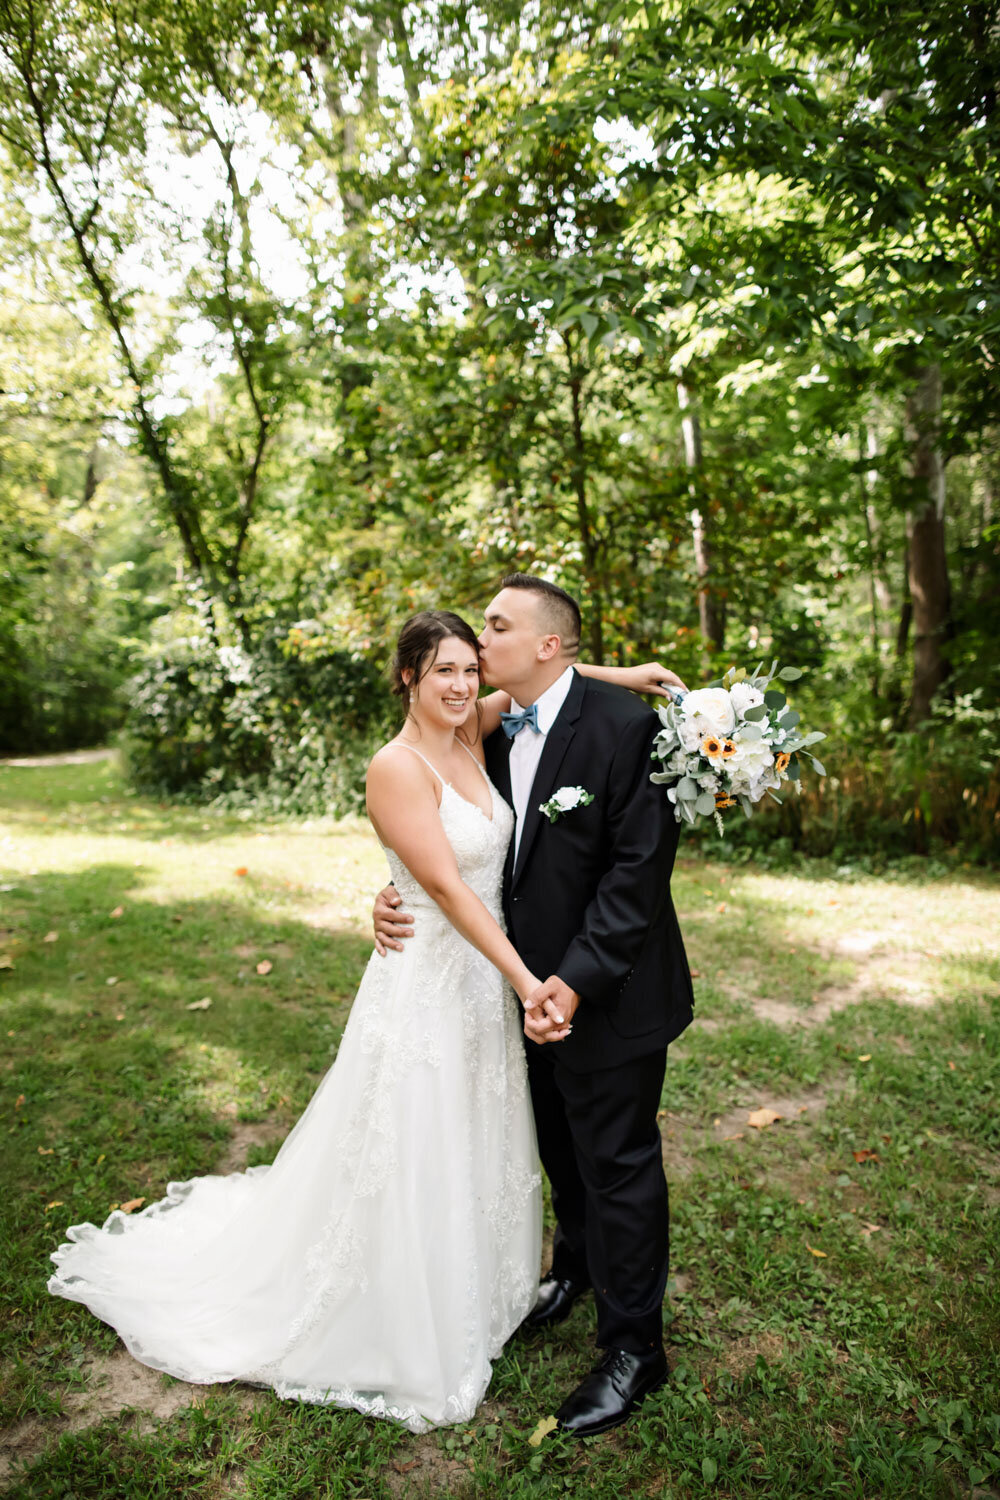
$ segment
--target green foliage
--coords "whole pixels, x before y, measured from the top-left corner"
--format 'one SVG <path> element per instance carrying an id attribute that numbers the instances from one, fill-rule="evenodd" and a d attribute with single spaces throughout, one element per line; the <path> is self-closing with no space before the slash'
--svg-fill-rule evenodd
<path id="1" fill-rule="evenodd" d="M 286 627 L 273 625 L 251 653 L 237 646 L 218 647 L 207 634 L 188 637 L 151 652 L 142 670 L 132 679 L 123 743 L 131 775 L 140 788 L 238 807 L 249 804 L 291 812 L 344 814 L 364 810 L 364 773 L 373 751 L 391 732 L 393 709 L 386 682 L 365 658 L 336 649 L 312 621 Z"/>

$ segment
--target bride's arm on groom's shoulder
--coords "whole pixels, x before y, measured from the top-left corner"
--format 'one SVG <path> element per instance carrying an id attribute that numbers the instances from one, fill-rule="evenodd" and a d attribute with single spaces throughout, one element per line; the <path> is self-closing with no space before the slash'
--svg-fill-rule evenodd
<path id="1" fill-rule="evenodd" d="M 676 673 L 656 662 L 644 663 L 625 668 L 594 665 L 577 661 L 576 668 L 581 675 L 591 677 L 624 687 L 635 693 L 668 697 L 668 688 L 687 692 L 687 686 Z"/>
<path id="2" fill-rule="evenodd" d="M 509 693 L 496 689 L 486 697 L 477 700 L 478 720 L 474 727 L 464 725 L 457 731 L 460 737 L 470 745 L 474 745 L 478 739 L 484 740 L 500 727 L 502 713 L 509 712 L 511 700 Z"/>
<path id="3" fill-rule="evenodd" d="M 455 856 L 443 829 L 431 776 L 414 756 L 379 752 L 370 764 L 367 777 L 367 803 L 370 816 L 384 844 L 393 850 L 428 896 L 440 907 L 454 927 L 502 973 L 523 1000 L 538 986 L 538 980 L 527 968 L 500 927 L 477 896 L 461 879 Z"/>

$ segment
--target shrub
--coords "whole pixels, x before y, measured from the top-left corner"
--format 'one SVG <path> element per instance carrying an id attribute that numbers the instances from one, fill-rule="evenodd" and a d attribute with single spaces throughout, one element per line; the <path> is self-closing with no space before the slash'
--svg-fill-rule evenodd
<path id="1" fill-rule="evenodd" d="M 124 747 L 131 779 L 141 790 L 297 814 L 331 813 L 341 815 L 364 809 L 364 773 L 373 750 L 391 733 L 395 708 L 382 674 L 364 657 L 333 647 L 317 628 L 306 622 L 292 627 L 276 626 L 249 652 L 235 646 L 217 646 L 206 637 L 190 637 L 155 650 L 130 685 Z"/>

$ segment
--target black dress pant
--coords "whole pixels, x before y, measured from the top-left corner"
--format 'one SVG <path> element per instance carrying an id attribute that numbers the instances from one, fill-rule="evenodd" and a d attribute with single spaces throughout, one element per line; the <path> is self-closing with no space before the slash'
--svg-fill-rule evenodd
<path id="1" fill-rule="evenodd" d="M 666 1049 L 605 1070 L 577 1074 L 558 1064 L 558 1043 L 541 1046 L 527 1044 L 528 1068 L 541 1160 L 550 1181 L 556 1224 L 552 1270 L 555 1275 L 593 1286 L 597 1310 L 597 1345 L 641 1354 L 662 1343 L 662 1304 L 669 1267 L 669 1206 L 657 1118 L 666 1063 Z"/>

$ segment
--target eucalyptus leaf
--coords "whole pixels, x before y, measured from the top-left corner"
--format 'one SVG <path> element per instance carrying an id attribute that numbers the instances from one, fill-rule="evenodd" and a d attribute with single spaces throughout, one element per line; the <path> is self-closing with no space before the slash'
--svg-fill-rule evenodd
<path id="1" fill-rule="evenodd" d="M 770 710 L 777 710 L 783 708 L 787 701 L 785 695 L 778 690 L 774 689 L 769 689 L 765 694 L 764 700 L 766 707 Z"/>
<path id="2" fill-rule="evenodd" d="M 744 741 L 755 741 L 761 739 L 764 731 L 763 726 L 753 723 L 746 723 L 741 727 L 740 734 L 740 738 Z"/>
<path id="3" fill-rule="evenodd" d="M 715 796 L 710 792 L 702 792 L 695 803 L 695 809 L 698 814 L 705 816 L 711 815 L 715 809 Z"/>
<path id="4" fill-rule="evenodd" d="M 699 789 L 695 780 L 689 776 L 685 776 L 677 783 L 677 794 L 678 800 L 686 802 L 695 800 L 699 794 Z"/>
<path id="5" fill-rule="evenodd" d="M 782 729 L 789 730 L 793 729 L 799 724 L 801 717 L 797 711 L 793 710 L 788 710 L 780 716 L 777 722 Z"/>
<path id="6" fill-rule="evenodd" d="M 813 768 L 818 775 L 825 777 L 827 773 L 824 766 L 819 760 L 812 756 L 809 756 Z"/>
<path id="7" fill-rule="evenodd" d="M 753 723 L 763 721 L 767 716 L 768 710 L 766 704 L 759 704 L 745 711 L 744 717 L 744 721 Z"/>
<path id="8" fill-rule="evenodd" d="M 788 666 L 781 669 L 781 671 L 777 674 L 780 680 L 790 682 L 799 680 L 803 674 L 801 670 L 795 667 Z"/>

